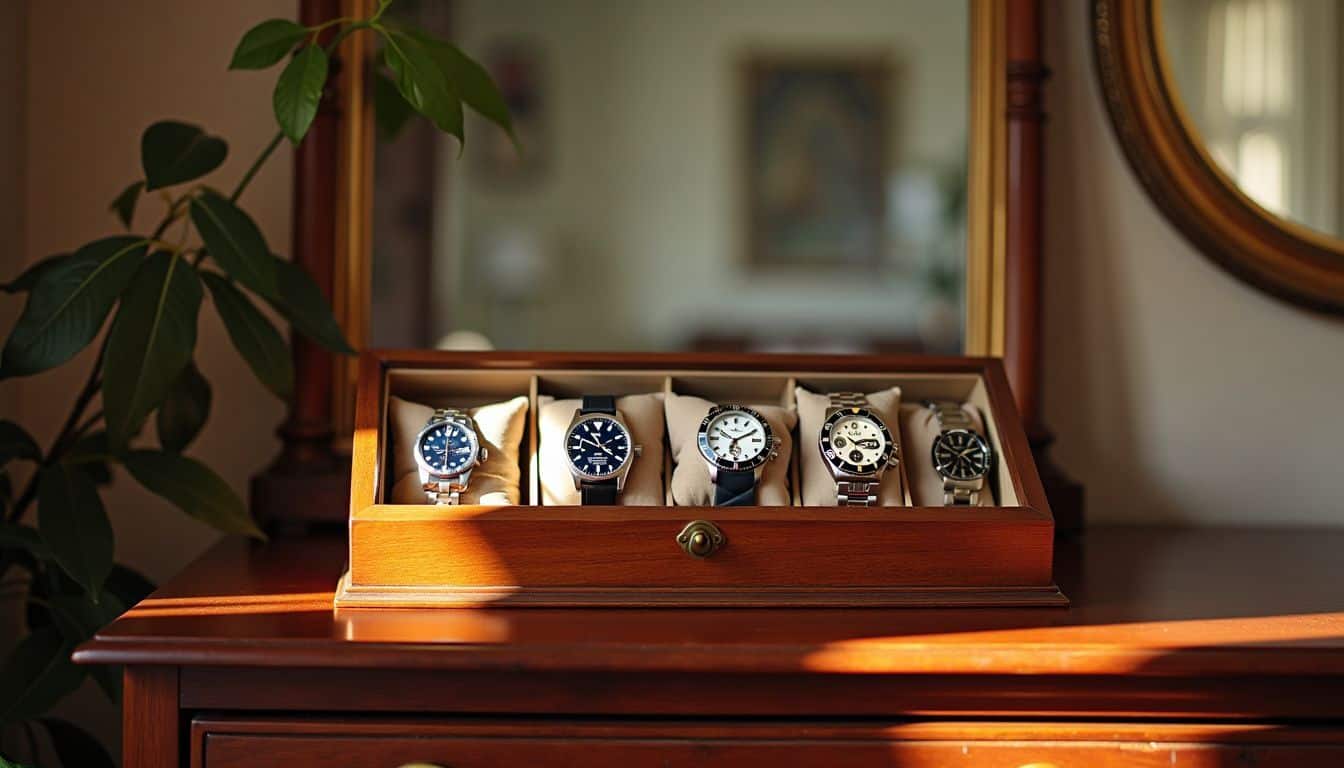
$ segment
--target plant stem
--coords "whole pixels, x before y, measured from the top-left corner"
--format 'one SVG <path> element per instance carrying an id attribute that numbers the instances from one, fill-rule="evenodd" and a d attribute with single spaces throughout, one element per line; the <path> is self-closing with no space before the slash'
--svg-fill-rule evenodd
<path id="1" fill-rule="evenodd" d="M 245 173 L 229 198 L 231 202 L 236 202 L 249 185 L 262 166 L 267 162 L 284 138 L 284 131 L 278 130 L 257 158 L 251 165 Z M 353 32 L 362 29 L 370 28 L 372 22 L 367 20 L 351 23 L 341 28 L 330 42 L 323 48 L 329 56 L 343 40 Z M 314 30 L 320 29 L 334 22 L 329 22 Z M 345 20 L 334 20 L 338 22 Z"/>
<path id="2" fill-rule="evenodd" d="M 229 198 L 231 202 L 236 202 L 256 174 L 273 153 L 284 137 L 283 131 L 278 130 L 266 147 L 248 169 Z"/>
<path id="3" fill-rule="evenodd" d="M 81 426 L 79 422 L 88 406 L 98 391 L 101 381 L 100 375 L 107 348 L 107 337 L 104 337 L 98 356 L 90 371 L 89 376 L 79 394 L 71 412 L 54 441 L 45 458 L 40 462 L 38 470 L 29 479 L 22 493 L 10 511 L 8 518 L 10 522 L 19 522 L 36 497 L 41 469 L 54 465 L 60 460 L 82 431 L 91 426 L 91 422 Z"/>

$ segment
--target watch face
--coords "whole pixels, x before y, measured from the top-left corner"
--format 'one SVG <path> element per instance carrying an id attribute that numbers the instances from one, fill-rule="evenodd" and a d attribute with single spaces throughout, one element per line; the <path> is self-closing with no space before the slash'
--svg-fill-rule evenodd
<path id="1" fill-rule="evenodd" d="M 819 443 L 822 454 L 828 463 L 837 469 L 848 474 L 863 475 L 874 474 L 886 466 L 892 457 L 894 442 L 884 422 L 873 412 L 865 408 L 853 407 L 842 409 L 831 414 L 823 425 Z"/>
<path id="2" fill-rule="evenodd" d="M 582 477 L 593 480 L 603 480 L 616 476 L 631 458 L 632 442 L 628 430 L 612 416 L 600 414 L 586 416 L 572 425 L 566 439 L 566 453 L 572 468 Z"/>
<path id="3" fill-rule="evenodd" d="M 767 421 L 755 410 L 741 406 L 718 406 L 713 408 L 701 423 L 698 434 L 699 447 L 702 454 L 710 463 L 722 469 L 737 470 L 754 470 L 770 459 L 775 450 L 774 438 Z"/>
<path id="4" fill-rule="evenodd" d="M 982 436 L 972 431 L 963 429 L 955 429 L 943 432 L 935 439 L 932 448 L 932 455 L 934 466 L 941 475 L 956 480 L 972 481 L 982 478 L 989 472 L 992 453 L 988 444 Z"/>
<path id="5" fill-rule="evenodd" d="M 445 476 L 453 476 L 459 474 L 473 465 L 478 451 L 478 442 L 474 432 L 460 423 L 449 421 L 431 425 L 420 434 L 417 446 L 417 452 L 421 464 L 433 474 Z"/>

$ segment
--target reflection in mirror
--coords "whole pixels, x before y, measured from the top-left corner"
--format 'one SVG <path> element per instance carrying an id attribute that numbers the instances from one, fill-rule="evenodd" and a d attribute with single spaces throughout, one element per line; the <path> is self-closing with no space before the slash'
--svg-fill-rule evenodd
<path id="1" fill-rule="evenodd" d="M 1344 4 L 1334 0 L 1167 0 L 1159 4 L 1159 24 L 1168 74 L 1196 135 L 1224 173 L 1252 200 L 1274 214 L 1335 237 L 1344 236 L 1344 154 L 1340 151 L 1344 86 L 1340 49 L 1344 36 Z"/>
<path id="2" fill-rule="evenodd" d="M 555 349 L 882 351 L 957 351 L 963 336 L 970 72 L 968 3 L 915 0 L 836 0 L 822 5 L 804 0 L 456 0 L 450 2 L 397 3 L 421 23 L 452 38 L 489 68 L 510 104 L 523 150 L 519 157 L 506 136 L 483 121 L 468 120 L 466 151 L 417 120 L 380 139 L 376 154 L 371 343 L 383 347 L 435 346 Z"/>

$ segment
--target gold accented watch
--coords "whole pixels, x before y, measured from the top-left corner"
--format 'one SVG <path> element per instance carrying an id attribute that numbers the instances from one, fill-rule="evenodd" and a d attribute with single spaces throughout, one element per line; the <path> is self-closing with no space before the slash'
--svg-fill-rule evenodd
<path id="1" fill-rule="evenodd" d="M 830 401 L 818 440 L 819 447 L 823 460 L 835 479 L 837 486 L 837 504 L 841 506 L 875 506 L 878 502 L 878 491 L 883 473 L 898 461 L 898 446 L 884 422 L 871 408 L 866 396 L 859 393 L 835 393 L 830 395 Z"/>
<path id="2" fill-rule="evenodd" d="M 944 481 L 944 506 L 975 506 L 979 504 L 986 478 L 992 468 L 994 457 L 988 441 L 974 429 L 971 419 L 959 403 L 951 401 L 929 401 L 924 404 L 932 413 L 939 426 L 940 433 L 933 442 L 931 452 L 933 465 Z"/>

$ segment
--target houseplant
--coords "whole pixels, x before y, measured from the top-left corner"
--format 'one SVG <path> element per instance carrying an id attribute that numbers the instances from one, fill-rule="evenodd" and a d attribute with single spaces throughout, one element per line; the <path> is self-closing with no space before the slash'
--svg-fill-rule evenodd
<path id="1" fill-rule="evenodd" d="M 417 113 L 462 142 L 464 105 L 512 133 L 505 103 L 484 69 L 451 44 L 388 16 L 389 0 L 383 0 L 369 18 L 338 18 L 310 27 L 283 19 L 268 20 L 247 31 L 235 49 L 230 69 L 264 69 L 288 60 L 277 77 L 273 99 L 278 132 L 227 192 L 205 183 L 227 156 L 227 143 L 193 124 L 159 121 L 145 129 L 141 143 L 142 176 L 117 195 L 110 208 L 126 230 L 40 261 L 1 288 L 25 303 L 0 352 L 0 380 L 37 374 L 69 363 L 83 349 L 97 343 L 97 355 L 61 429 L 44 444 L 14 421 L 0 421 L 0 578 L 23 574 L 27 632 L 0 668 L 0 724 L 13 739 L 0 745 L 0 768 L 40 760 L 39 734 L 45 730 L 57 757 L 66 767 L 114 764 L 96 740 L 70 723 L 45 714 L 91 674 L 108 697 L 120 701 L 119 670 L 76 667 L 69 660 L 71 650 L 153 587 L 131 568 L 113 562 L 113 537 L 100 490 L 121 473 L 217 530 L 263 538 L 239 496 L 211 469 L 187 453 L 210 414 L 211 387 L 194 363 L 197 321 L 203 303 L 213 306 L 241 357 L 265 387 L 282 399 L 291 396 L 294 375 L 287 343 L 257 304 L 267 304 L 294 329 L 336 353 L 351 352 L 319 288 L 300 268 L 275 255 L 240 201 L 258 171 L 284 141 L 301 142 L 318 111 L 334 49 L 350 34 L 374 34 L 382 47 L 375 61 L 374 94 L 380 127 L 385 136 Z M 152 193 L 163 198 L 164 211 L 158 226 L 148 233 L 129 232 L 136 207 Z"/>

